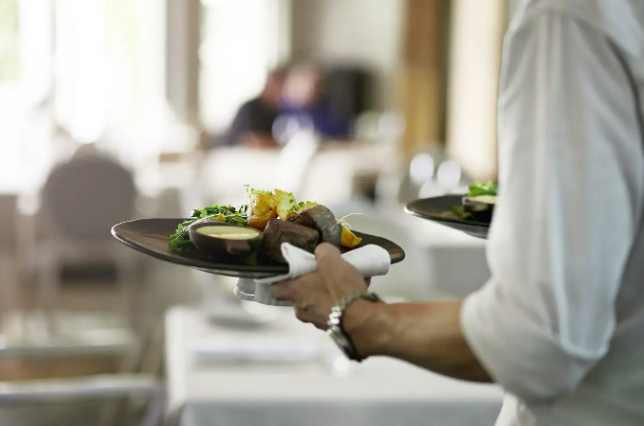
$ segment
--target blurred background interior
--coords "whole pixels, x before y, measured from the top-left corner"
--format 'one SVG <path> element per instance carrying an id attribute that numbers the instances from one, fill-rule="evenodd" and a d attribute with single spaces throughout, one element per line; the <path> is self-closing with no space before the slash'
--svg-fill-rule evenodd
<path id="1" fill-rule="evenodd" d="M 244 183 L 263 188 L 280 187 L 328 205 L 338 216 L 360 212 L 348 220 L 356 229 L 389 237 L 405 248 L 408 258 L 387 276 L 373 281 L 375 289 L 390 300 L 412 300 L 465 295 L 484 283 L 488 275 L 482 242 L 406 215 L 402 206 L 415 198 L 463 191 L 469 181 L 496 178 L 495 109 L 500 47 L 508 13 L 506 1 L 439 0 L 0 0 L 0 302 L 0 424 L 156 424 L 169 418 L 181 424 L 204 424 L 215 415 L 186 415 L 193 399 L 210 401 L 223 418 L 218 424 L 253 424 L 248 418 L 239 423 L 221 388 L 192 396 L 197 369 L 220 371 L 215 354 L 204 366 L 190 358 L 195 351 L 208 358 L 207 345 L 195 348 L 194 341 L 220 342 L 215 331 L 250 335 L 246 329 L 281 320 L 275 307 L 268 311 L 236 302 L 228 280 L 147 258 L 110 240 L 110 225 L 132 217 L 185 217 L 195 206 L 244 202 Z M 356 387 L 368 393 L 368 380 L 336 359 L 307 381 L 324 380 L 325 375 L 367 380 Z M 240 372 L 233 381 L 255 384 L 258 376 Z M 283 386 L 298 386 L 296 373 L 282 375 Z M 470 424 L 492 424 L 474 413 Z M 431 384 L 448 389 L 453 382 Z"/>

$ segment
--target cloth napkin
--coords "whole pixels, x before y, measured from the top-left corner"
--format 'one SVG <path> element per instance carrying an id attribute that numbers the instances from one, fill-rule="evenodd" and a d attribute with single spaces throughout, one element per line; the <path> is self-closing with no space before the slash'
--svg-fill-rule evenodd
<path id="1" fill-rule="evenodd" d="M 289 266 L 289 273 L 260 279 L 240 279 L 237 285 L 237 293 L 240 298 L 269 305 L 290 306 L 288 302 L 278 301 L 272 298 L 270 286 L 274 283 L 294 278 L 307 273 L 315 271 L 317 267 L 315 256 L 304 250 L 284 242 L 281 247 L 282 254 Z M 388 274 L 391 262 L 389 254 L 384 248 L 371 244 L 350 251 L 342 255 L 343 259 L 355 267 L 365 278 Z"/>

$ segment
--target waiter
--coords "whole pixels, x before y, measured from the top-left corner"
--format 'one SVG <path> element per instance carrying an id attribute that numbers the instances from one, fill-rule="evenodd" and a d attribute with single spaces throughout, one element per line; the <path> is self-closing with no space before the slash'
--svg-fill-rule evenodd
<path id="1" fill-rule="evenodd" d="M 497 382 L 509 393 L 496 425 L 644 425 L 644 232 L 642 228 L 644 201 L 644 163 L 641 97 L 644 92 L 644 0 L 525 0 L 517 2 L 504 44 L 499 101 L 500 192 L 487 246 L 491 278 L 481 289 L 464 300 L 436 301 L 420 304 L 385 304 L 368 295 L 364 279 L 329 244 L 317 247 L 318 272 L 274 286 L 274 296 L 294 303 L 297 317 L 325 329 L 329 323 L 332 335 L 355 360 L 378 354 L 399 358 L 436 372 L 462 379 Z"/>

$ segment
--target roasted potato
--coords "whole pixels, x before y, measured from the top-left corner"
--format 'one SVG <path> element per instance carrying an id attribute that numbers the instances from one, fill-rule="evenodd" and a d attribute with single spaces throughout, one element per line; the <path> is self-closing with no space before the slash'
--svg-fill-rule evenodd
<path id="1" fill-rule="evenodd" d="M 341 223 L 341 236 L 340 243 L 342 247 L 347 248 L 353 248 L 357 246 L 362 242 L 362 238 L 357 236 L 347 225 Z"/>
<path id="2" fill-rule="evenodd" d="M 250 205 L 251 213 L 248 219 L 248 225 L 260 230 L 263 230 L 267 223 L 272 219 L 277 218 L 276 202 L 272 193 L 268 192 L 260 192 L 258 191 L 253 194 Z"/>

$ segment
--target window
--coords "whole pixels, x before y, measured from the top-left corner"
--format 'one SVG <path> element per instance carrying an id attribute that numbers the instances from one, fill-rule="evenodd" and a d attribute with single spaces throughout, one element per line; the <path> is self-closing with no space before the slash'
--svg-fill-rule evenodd
<path id="1" fill-rule="evenodd" d="M 164 89 L 164 19 L 162 3 L 156 0 L 56 0 L 56 77 L 55 110 L 58 121 L 67 128 L 75 139 L 81 142 L 89 142 L 101 139 L 103 144 L 110 145 L 113 151 L 126 158 L 146 150 L 156 148 L 159 129 L 160 118 L 165 112 Z"/>
<path id="2" fill-rule="evenodd" d="M 43 180 L 53 162 L 65 155 L 65 146 L 57 136 L 66 132 L 77 142 L 100 142 L 120 157 L 132 161 L 145 157 L 158 148 L 164 131 L 159 124 L 169 122 L 160 118 L 167 114 L 164 90 L 165 26 L 164 3 L 157 0 L 0 0 L 0 112 L 3 124 L 0 163 L 0 190 L 16 190 L 35 189 Z"/>
<path id="3" fill-rule="evenodd" d="M 199 53 L 200 63 L 200 102 L 201 120 L 207 128 L 216 132 L 220 132 L 226 129 L 240 104 L 259 93 L 263 85 L 268 70 L 286 58 L 288 54 L 289 2 L 285 0 L 203 0 L 202 35 Z"/>
<path id="4" fill-rule="evenodd" d="M 18 7 L 17 0 L 0 0 L 0 88 L 18 80 L 19 74 L 19 60 L 18 43 L 19 39 L 18 24 Z"/>
<path id="5" fill-rule="evenodd" d="M 48 142 L 49 123 L 47 100 L 50 89 L 51 65 L 51 56 L 49 48 L 51 26 L 49 19 L 52 4 L 48 0 L 34 1 L 0 0 L 0 115 L 2 119 L 2 139 L 0 159 L 0 191 L 19 191 L 33 187 L 42 177 L 42 171 L 50 155 Z"/>

